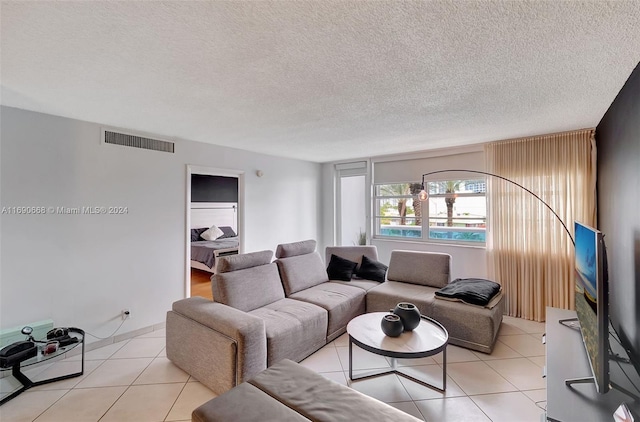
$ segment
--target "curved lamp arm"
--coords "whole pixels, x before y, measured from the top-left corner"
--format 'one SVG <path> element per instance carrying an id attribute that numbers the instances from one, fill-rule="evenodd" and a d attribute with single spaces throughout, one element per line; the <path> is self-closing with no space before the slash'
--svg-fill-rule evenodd
<path id="1" fill-rule="evenodd" d="M 495 174 L 482 171 L 461 169 L 450 169 L 446 170 L 442 170 L 429 172 L 422 175 L 422 189 L 419 196 L 420 201 L 426 201 L 428 198 L 428 194 L 425 189 L 425 177 L 434 174 L 450 172 L 464 172 L 481 174 L 498 178 L 508 182 L 526 191 L 537 199 L 549 209 L 562 225 L 575 247 L 575 241 L 567 227 L 563 221 L 553 209 L 543 200 L 536 194 L 527 188 L 521 185 L 516 182 L 502 176 Z"/>

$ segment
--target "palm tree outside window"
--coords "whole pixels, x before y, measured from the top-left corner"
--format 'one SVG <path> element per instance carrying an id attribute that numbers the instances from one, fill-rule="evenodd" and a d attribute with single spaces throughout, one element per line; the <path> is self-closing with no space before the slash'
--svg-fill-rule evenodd
<path id="1" fill-rule="evenodd" d="M 429 201 L 421 202 L 417 199 L 422 185 L 415 182 L 388 184 L 379 184 L 375 186 L 375 208 L 376 236 L 383 237 L 408 238 L 412 240 L 438 241 L 460 243 L 484 244 L 486 225 L 486 184 L 483 180 L 449 180 L 428 182 Z"/>

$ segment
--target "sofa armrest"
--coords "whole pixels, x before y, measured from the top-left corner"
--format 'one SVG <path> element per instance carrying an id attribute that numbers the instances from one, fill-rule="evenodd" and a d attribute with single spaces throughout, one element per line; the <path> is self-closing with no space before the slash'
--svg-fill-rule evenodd
<path id="1" fill-rule="evenodd" d="M 168 358 L 178 366 L 212 389 L 215 393 L 220 394 L 255 375 L 267 367 L 267 351 L 265 326 L 263 320 L 240 310 L 199 297 L 192 297 L 175 302 L 167 315 L 166 353 Z"/>

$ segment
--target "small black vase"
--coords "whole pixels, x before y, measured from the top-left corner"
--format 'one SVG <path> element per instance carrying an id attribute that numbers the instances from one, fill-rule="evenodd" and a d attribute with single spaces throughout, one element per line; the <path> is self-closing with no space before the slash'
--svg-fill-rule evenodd
<path id="1" fill-rule="evenodd" d="M 405 331 L 411 331 L 416 328 L 419 324 L 421 319 L 421 315 L 419 311 L 415 305 L 410 303 L 401 302 L 396 305 L 392 312 L 400 317 Z"/>
<path id="2" fill-rule="evenodd" d="M 381 328 L 385 335 L 392 337 L 398 337 L 404 331 L 404 327 L 400 318 L 396 315 L 391 313 L 384 316 L 381 322 Z"/>

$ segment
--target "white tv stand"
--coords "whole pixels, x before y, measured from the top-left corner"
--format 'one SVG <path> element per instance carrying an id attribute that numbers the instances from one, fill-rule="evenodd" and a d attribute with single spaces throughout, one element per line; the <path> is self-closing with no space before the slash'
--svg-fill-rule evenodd
<path id="1" fill-rule="evenodd" d="M 546 311 L 546 369 L 547 379 L 547 420 L 551 421 L 572 422 L 594 422 L 613 421 L 613 413 L 624 401 L 634 413 L 636 421 L 640 421 L 640 402 L 617 390 L 613 389 L 606 394 L 602 395 L 597 392 L 593 383 L 575 383 L 567 386 L 565 381 L 587 377 L 592 374 L 580 332 L 559 323 L 560 319 L 568 319 L 577 317 L 575 311 L 571 311 L 548 307 Z M 610 361 L 611 380 L 623 378 L 619 367 L 614 361 Z"/>

